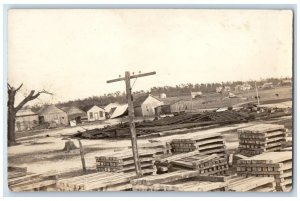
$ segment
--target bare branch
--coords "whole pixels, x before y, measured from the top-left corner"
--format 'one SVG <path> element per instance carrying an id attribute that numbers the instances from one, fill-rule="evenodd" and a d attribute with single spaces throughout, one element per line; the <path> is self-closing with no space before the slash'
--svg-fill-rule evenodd
<path id="1" fill-rule="evenodd" d="M 41 94 L 42 93 L 50 95 L 54 95 L 54 94 L 43 89 L 43 90 L 39 92 L 37 92 Z"/>
<path id="2" fill-rule="evenodd" d="M 15 91 L 16 92 L 23 86 L 23 82 Z"/>
<path id="3" fill-rule="evenodd" d="M 8 90 L 11 90 L 12 88 L 8 82 L 7 84 Z"/>

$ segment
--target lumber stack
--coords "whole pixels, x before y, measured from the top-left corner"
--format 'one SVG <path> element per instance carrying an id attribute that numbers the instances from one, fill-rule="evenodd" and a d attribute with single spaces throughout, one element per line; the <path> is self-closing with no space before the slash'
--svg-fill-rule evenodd
<path id="1" fill-rule="evenodd" d="M 138 144 L 138 150 L 150 151 L 156 155 L 157 156 L 165 154 L 171 154 L 171 150 L 172 148 L 170 144 L 171 143 L 159 141 L 149 141 L 149 143 Z M 127 147 L 131 149 L 131 146 Z"/>
<path id="2" fill-rule="evenodd" d="M 135 167 L 134 162 L 133 155 L 131 150 L 127 150 L 123 151 L 120 151 L 109 153 L 99 156 L 96 157 L 96 168 L 98 172 L 119 172 L 128 173 L 135 172 Z M 155 157 L 155 152 L 151 151 L 141 150 L 139 152 L 139 158 L 143 175 L 156 174 Z"/>
<path id="3" fill-rule="evenodd" d="M 235 192 L 276 192 L 276 188 L 275 190 L 276 185 L 274 177 L 250 177 L 246 178 L 246 177 L 233 176 L 227 180 L 228 186 L 228 191 Z"/>
<path id="4" fill-rule="evenodd" d="M 198 150 L 200 153 L 208 155 L 213 154 L 217 154 L 223 157 L 226 157 L 226 152 L 224 139 L 220 133 L 211 133 L 209 134 L 199 134 L 189 137 L 181 137 L 183 138 L 174 139 L 171 141 L 172 151 L 176 153 L 181 153 L 193 151 Z"/>
<path id="5" fill-rule="evenodd" d="M 132 184 L 131 186 L 130 181 L 135 178 L 136 178 L 136 174 L 134 173 L 121 173 L 101 172 L 97 172 L 99 173 L 94 173 L 81 176 L 74 177 L 66 179 L 63 179 L 58 181 L 56 186 L 57 186 L 58 191 L 125 191 L 133 189 L 132 188 Z"/>
<path id="6" fill-rule="evenodd" d="M 226 159 L 220 157 L 216 154 L 209 155 L 205 155 L 200 153 L 197 153 L 197 154 L 172 161 L 171 162 L 173 168 L 179 167 L 181 170 L 182 168 L 187 169 L 198 170 L 201 175 L 223 175 L 227 174 L 228 168 L 228 164 Z"/>
<path id="7" fill-rule="evenodd" d="M 47 190 L 47 188 L 55 186 L 57 181 L 57 177 L 56 173 L 39 174 L 27 173 L 25 174 L 27 175 L 22 175 L 18 177 L 8 178 L 8 186 L 10 190 L 15 192 L 30 191 L 43 191 Z"/>
<path id="8" fill-rule="evenodd" d="M 212 181 L 213 177 L 203 177 L 199 176 L 199 171 L 191 171 L 181 170 L 179 171 L 173 172 L 160 175 L 147 176 L 142 178 L 136 179 L 131 182 L 132 184 L 133 191 L 196 191 L 200 192 L 217 191 L 226 191 L 227 183 L 223 181 Z"/>
<path id="9" fill-rule="evenodd" d="M 239 134 L 239 152 L 244 155 L 247 156 L 253 156 L 268 151 L 277 151 L 281 150 L 282 143 L 283 144 L 286 140 L 286 130 L 283 125 L 267 124 L 260 124 L 256 125 L 241 129 L 238 130 Z"/>
<path id="10" fill-rule="evenodd" d="M 254 176 L 259 177 L 274 177 L 276 184 L 276 190 L 286 192 L 290 191 L 292 187 L 292 152 L 285 151 L 287 152 L 268 152 L 245 159 L 239 160 L 237 166 L 237 175 L 239 176 L 250 177 Z"/>

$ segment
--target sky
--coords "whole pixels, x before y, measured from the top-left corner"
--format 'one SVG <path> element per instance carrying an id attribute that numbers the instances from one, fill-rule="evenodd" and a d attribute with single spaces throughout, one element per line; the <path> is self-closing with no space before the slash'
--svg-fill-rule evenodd
<path id="1" fill-rule="evenodd" d="M 141 71 L 143 73 L 156 71 L 156 75 L 137 79 L 133 90 L 148 90 L 152 87 L 157 86 L 175 85 L 185 83 L 205 83 L 240 80 L 244 81 L 270 77 L 292 77 L 292 12 L 287 10 L 219 10 L 183 9 L 92 9 L 88 10 L 22 9 L 10 9 L 8 17 L 8 82 L 14 86 L 24 84 L 17 98 L 17 102 L 32 89 L 39 91 L 43 89 L 53 92 L 55 96 L 41 95 L 36 102 L 49 103 L 79 99 L 111 93 L 117 91 L 125 92 L 125 82 L 118 82 L 107 84 L 106 81 L 124 75 L 126 71 L 137 73 Z"/>

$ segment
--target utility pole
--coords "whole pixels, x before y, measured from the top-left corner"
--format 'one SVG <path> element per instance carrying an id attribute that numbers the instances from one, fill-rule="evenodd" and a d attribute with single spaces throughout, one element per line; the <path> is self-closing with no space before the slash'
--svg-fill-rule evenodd
<path id="1" fill-rule="evenodd" d="M 256 92 L 258 105 L 259 107 L 259 99 L 257 87 L 256 82 L 255 83 Z"/>
<path id="2" fill-rule="evenodd" d="M 132 75 L 131 76 L 129 71 L 126 71 L 125 73 L 125 77 L 121 78 L 114 79 L 112 80 L 108 80 L 107 83 L 109 83 L 121 81 L 125 80 L 126 90 L 126 96 L 128 104 L 128 114 L 131 137 L 132 149 L 135 166 L 136 173 L 138 177 L 141 177 L 142 175 L 141 167 L 139 159 L 138 151 L 137 140 L 135 125 L 134 118 L 134 109 L 133 105 L 132 88 L 130 82 L 130 80 L 134 78 L 143 77 L 156 74 L 156 72 L 144 73 L 142 74 Z"/>

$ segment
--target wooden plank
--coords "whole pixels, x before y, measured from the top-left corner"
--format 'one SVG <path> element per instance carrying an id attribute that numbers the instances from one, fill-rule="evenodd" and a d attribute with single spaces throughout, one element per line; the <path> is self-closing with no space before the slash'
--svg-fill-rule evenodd
<path id="1" fill-rule="evenodd" d="M 45 180 L 47 181 L 42 181 L 26 185 L 17 187 L 12 187 L 11 190 L 14 191 L 18 192 L 25 191 L 35 191 L 33 190 L 38 189 L 49 186 L 54 185 L 56 184 L 56 180 Z"/>
<path id="2" fill-rule="evenodd" d="M 191 178 L 197 176 L 199 176 L 199 172 L 197 171 L 186 171 L 182 170 L 180 171 L 174 172 L 162 174 L 161 175 L 149 176 L 142 178 L 136 179 L 130 182 L 135 185 L 138 184 L 149 185 L 159 183 L 165 183 L 179 180 L 187 178 Z"/>

